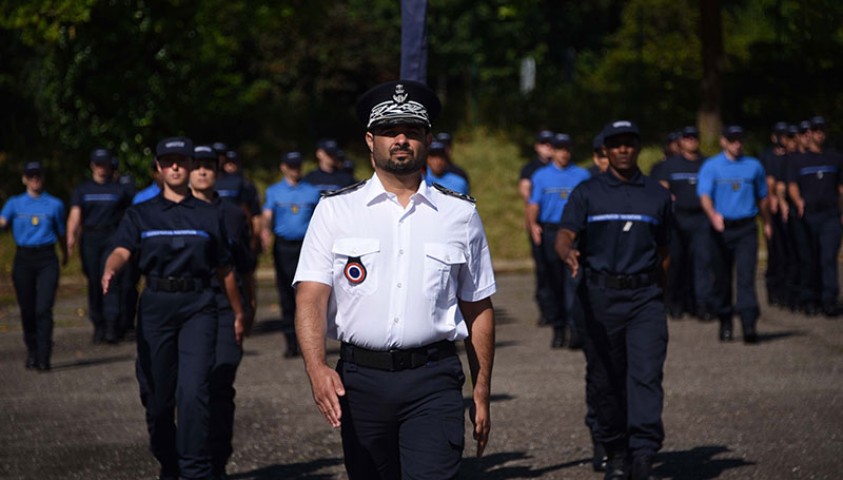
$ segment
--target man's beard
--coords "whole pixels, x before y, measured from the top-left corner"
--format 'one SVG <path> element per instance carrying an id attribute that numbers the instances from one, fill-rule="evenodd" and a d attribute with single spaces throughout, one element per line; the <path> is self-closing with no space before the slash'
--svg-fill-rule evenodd
<path id="1" fill-rule="evenodd" d="M 378 167 L 389 173 L 396 175 L 406 175 L 415 173 L 421 171 L 425 163 L 425 159 L 420 156 L 416 157 L 413 156 L 413 148 L 394 148 L 390 150 L 389 155 L 385 160 L 377 161 Z M 393 159 L 393 154 L 400 152 L 404 154 L 410 159 L 403 162 L 399 162 Z"/>

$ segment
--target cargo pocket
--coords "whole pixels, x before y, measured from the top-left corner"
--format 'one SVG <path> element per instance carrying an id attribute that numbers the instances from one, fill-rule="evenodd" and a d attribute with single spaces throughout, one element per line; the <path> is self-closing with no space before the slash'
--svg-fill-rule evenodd
<path id="1" fill-rule="evenodd" d="M 444 436 L 451 448 L 461 452 L 464 450 L 465 442 L 465 423 L 463 418 L 444 418 L 441 422 Z"/>

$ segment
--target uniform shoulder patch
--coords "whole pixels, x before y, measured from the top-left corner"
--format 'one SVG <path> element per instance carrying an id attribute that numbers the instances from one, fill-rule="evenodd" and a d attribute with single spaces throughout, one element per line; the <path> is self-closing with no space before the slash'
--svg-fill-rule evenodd
<path id="1" fill-rule="evenodd" d="M 460 193 L 447 188 L 435 182 L 432 186 L 436 189 L 446 195 L 455 197 L 467 201 L 471 203 L 476 203 L 476 199 L 472 196 Z"/>
<path id="2" fill-rule="evenodd" d="M 325 190 L 320 192 L 320 196 L 323 198 L 331 197 L 348 193 L 352 192 L 360 188 L 367 183 L 368 180 L 363 180 L 357 183 L 335 190 Z"/>

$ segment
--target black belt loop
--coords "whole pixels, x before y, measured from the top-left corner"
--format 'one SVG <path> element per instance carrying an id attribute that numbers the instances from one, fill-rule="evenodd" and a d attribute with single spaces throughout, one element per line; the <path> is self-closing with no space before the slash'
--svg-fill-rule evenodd
<path id="1" fill-rule="evenodd" d="M 160 277 L 146 276 L 146 286 L 153 291 L 168 292 L 192 292 L 201 291 L 210 287 L 210 278 L 172 277 L 162 278 Z"/>
<path id="2" fill-rule="evenodd" d="M 588 271 L 587 276 L 589 282 L 598 286 L 614 289 L 635 289 L 651 285 L 656 283 L 658 279 L 658 274 L 654 271 L 632 275 L 611 275 L 593 271 Z"/>
<path id="3" fill-rule="evenodd" d="M 387 351 L 380 351 L 367 349 L 343 342 L 341 347 L 340 358 L 344 361 L 354 363 L 359 366 L 387 371 L 398 371 L 420 367 L 431 361 L 439 360 L 456 355 L 456 348 L 454 343 L 449 341 L 441 341 L 426 346 L 409 349 L 395 349 Z"/>

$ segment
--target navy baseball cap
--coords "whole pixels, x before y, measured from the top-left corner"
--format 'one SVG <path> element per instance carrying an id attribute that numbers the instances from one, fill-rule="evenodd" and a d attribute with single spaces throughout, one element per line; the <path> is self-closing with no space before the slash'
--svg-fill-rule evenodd
<path id="1" fill-rule="evenodd" d="M 669 143 L 677 141 L 682 137 L 682 132 L 680 131 L 672 131 L 667 134 L 666 138 L 666 142 Z"/>
<path id="2" fill-rule="evenodd" d="M 792 124 L 787 126 L 787 130 L 786 132 L 788 136 L 794 136 L 798 134 L 799 132 L 799 128 L 796 124 Z"/>
<path id="3" fill-rule="evenodd" d="M 825 130 L 826 126 L 826 122 L 824 117 L 818 115 L 811 118 L 810 120 L 811 126 L 811 130 Z"/>
<path id="4" fill-rule="evenodd" d="M 599 133 L 593 138 L 592 147 L 594 151 L 603 153 L 602 152 L 603 142 L 603 136 L 602 132 L 600 133 Z"/>
<path id="5" fill-rule="evenodd" d="M 284 154 L 282 157 L 281 163 L 287 165 L 291 167 L 301 167 L 303 160 L 302 154 L 297 151 L 292 151 Z"/>
<path id="6" fill-rule="evenodd" d="M 697 127 L 695 126 L 685 126 L 681 131 L 681 136 L 684 137 L 690 137 L 699 138 L 699 131 Z"/>
<path id="7" fill-rule="evenodd" d="M 228 148 L 226 144 L 222 142 L 215 142 L 211 144 L 211 148 L 215 150 L 216 151 L 218 155 L 222 155 L 226 153 L 228 150 Z"/>
<path id="8" fill-rule="evenodd" d="M 211 146 L 203 145 L 199 145 L 194 148 L 194 158 L 198 160 L 212 160 L 216 161 L 218 158 L 217 150 Z"/>
<path id="9" fill-rule="evenodd" d="M 338 142 L 334 139 L 330 138 L 324 138 L 317 141 L 316 146 L 317 150 L 321 149 L 330 155 L 335 155 L 339 148 Z"/>
<path id="10" fill-rule="evenodd" d="M 41 174 L 43 170 L 42 165 L 40 161 L 29 161 L 24 163 L 23 168 L 23 175 L 29 176 L 37 174 Z"/>
<path id="11" fill-rule="evenodd" d="M 803 120 L 798 124 L 799 132 L 800 133 L 804 133 L 811 129 L 811 122 L 808 120 Z"/>
<path id="12" fill-rule="evenodd" d="M 386 125 L 397 125 L 402 124 L 419 125 L 429 128 L 441 110 L 441 104 L 435 93 L 425 84 L 409 80 L 400 80 L 383 83 L 374 87 L 362 95 L 357 103 L 356 114 L 361 123 L 366 125 L 367 130 Z"/>
<path id="13" fill-rule="evenodd" d="M 194 154 L 193 145 L 190 139 L 183 137 L 171 137 L 160 141 L 156 148 L 156 158 L 168 155 L 179 155 L 185 157 L 192 158 Z"/>
<path id="14" fill-rule="evenodd" d="M 554 137 L 554 133 L 549 130 L 542 130 L 536 134 L 536 143 L 550 143 Z"/>
<path id="15" fill-rule="evenodd" d="M 731 141 L 738 139 L 743 139 L 744 131 L 742 127 L 738 125 L 728 125 L 723 128 L 722 136 Z"/>
<path id="16" fill-rule="evenodd" d="M 446 145 L 446 146 L 450 146 L 452 143 L 452 137 L 449 133 L 445 132 L 441 132 L 437 134 L 436 134 L 435 138 L 440 142 Z"/>
<path id="17" fill-rule="evenodd" d="M 554 135 L 552 141 L 551 139 L 551 144 L 553 148 L 570 148 L 572 144 L 571 139 L 569 135 L 565 133 L 558 133 Z"/>
<path id="18" fill-rule="evenodd" d="M 230 162 L 239 162 L 239 156 L 236 151 L 232 150 L 229 150 L 224 153 L 225 160 L 223 161 L 227 163 Z"/>
<path id="19" fill-rule="evenodd" d="M 772 133 L 776 135 L 781 135 L 787 133 L 788 128 L 788 124 L 786 122 L 780 121 L 774 124 L 772 128 Z"/>
<path id="20" fill-rule="evenodd" d="M 103 148 L 96 148 L 91 151 L 90 156 L 90 161 L 95 164 L 100 165 L 111 165 L 112 154 L 107 149 Z"/>
<path id="21" fill-rule="evenodd" d="M 601 134 L 605 144 L 605 140 L 611 137 L 624 134 L 631 134 L 640 138 L 640 132 L 638 126 L 633 122 L 626 120 L 618 120 L 613 122 L 606 124 Z"/>
<path id="22" fill-rule="evenodd" d="M 440 141 L 433 141 L 430 145 L 428 151 L 429 154 L 444 154 L 446 151 L 446 144 Z"/>

